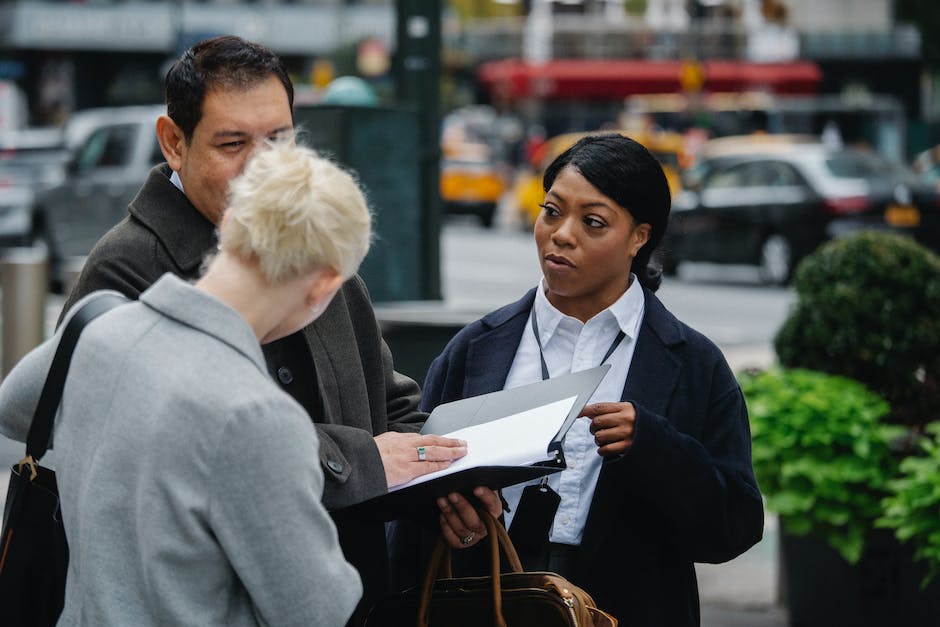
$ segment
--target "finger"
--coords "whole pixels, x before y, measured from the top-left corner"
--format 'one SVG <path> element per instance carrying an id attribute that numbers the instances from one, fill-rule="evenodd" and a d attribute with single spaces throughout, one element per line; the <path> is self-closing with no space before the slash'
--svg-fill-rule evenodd
<path id="1" fill-rule="evenodd" d="M 503 505 L 498 493 L 495 491 L 483 486 L 479 486 L 474 489 L 473 494 L 484 506 L 487 510 L 494 518 L 498 518 L 502 513 Z"/>
<path id="2" fill-rule="evenodd" d="M 449 531 L 455 540 L 460 541 L 467 538 L 473 539 L 476 534 L 472 529 L 465 525 L 450 502 L 444 499 L 448 503 L 446 509 L 442 509 L 440 519 L 442 531 Z M 462 542 L 460 542 L 461 547 L 466 545 Z"/>
<path id="3" fill-rule="evenodd" d="M 474 545 L 487 536 L 485 529 L 482 532 L 464 528 L 458 525 L 454 525 L 453 520 L 446 515 L 442 514 L 439 519 L 442 535 L 447 543 L 453 548 L 464 549 Z"/>
<path id="4" fill-rule="evenodd" d="M 484 525 L 473 505 L 459 493 L 452 493 L 447 497 L 462 526 L 468 530 L 479 532 L 484 529 Z"/>
<path id="5" fill-rule="evenodd" d="M 628 405 L 628 403 L 619 403 L 601 402 L 586 405 L 581 411 L 581 415 L 587 417 L 592 417 L 610 413 L 614 413 L 622 409 L 624 405 Z"/>
<path id="6" fill-rule="evenodd" d="M 468 443 L 464 440 L 435 435 L 421 435 L 415 441 L 408 443 L 417 446 L 456 447 L 466 447 Z"/>
<path id="7" fill-rule="evenodd" d="M 616 428 L 627 424 L 626 418 L 618 415 L 606 415 L 597 417 L 591 419 L 589 430 L 593 435 L 603 430 Z"/>
<path id="8" fill-rule="evenodd" d="M 448 525 L 443 515 L 440 521 L 442 536 L 450 547 L 457 549 L 465 549 L 478 543 L 482 537 L 480 534 L 467 532 L 467 533 L 456 531 Z"/>
<path id="9" fill-rule="evenodd" d="M 467 455 L 468 450 L 466 446 L 460 447 L 425 446 L 419 447 L 409 447 L 408 450 L 409 461 L 424 462 L 449 462 Z M 424 458 L 422 461 L 419 449 L 423 449 L 424 453 Z"/>
<path id="10" fill-rule="evenodd" d="M 416 462 L 408 464 L 407 471 L 410 475 L 409 480 L 434 472 L 448 468 L 452 462 L 448 461 L 428 461 L 424 462 Z"/>
<path id="11" fill-rule="evenodd" d="M 599 446 L 601 446 L 615 442 L 620 441 L 632 440 L 633 430 L 632 426 L 620 425 L 616 427 L 599 430 L 594 435 L 595 443 Z"/>
<path id="12" fill-rule="evenodd" d="M 606 457 L 623 454 L 628 450 L 630 443 L 623 441 L 619 441 L 598 448 L 597 452 L 601 457 Z"/>

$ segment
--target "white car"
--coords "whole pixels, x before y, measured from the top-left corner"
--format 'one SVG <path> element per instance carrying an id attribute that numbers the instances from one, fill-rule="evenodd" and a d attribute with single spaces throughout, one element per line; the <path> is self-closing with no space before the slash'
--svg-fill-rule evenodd
<path id="1" fill-rule="evenodd" d="M 53 290 L 61 289 L 65 276 L 65 263 L 69 258 L 86 256 L 101 236 L 127 215 L 127 206 L 136 194 L 153 166 L 164 161 L 156 136 L 156 119 L 166 111 L 164 105 L 149 105 L 84 110 L 73 114 L 65 133 L 77 144 L 68 163 L 64 180 L 59 184 L 36 194 L 32 218 L 32 235 L 34 242 L 44 242 L 48 250 L 50 279 Z"/>

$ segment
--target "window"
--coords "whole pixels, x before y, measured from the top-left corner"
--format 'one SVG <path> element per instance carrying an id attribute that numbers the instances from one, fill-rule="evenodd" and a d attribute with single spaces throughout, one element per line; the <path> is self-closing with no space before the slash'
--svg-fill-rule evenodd
<path id="1" fill-rule="evenodd" d="M 131 161 L 134 135 L 136 131 L 136 125 L 130 124 L 123 124 L 98 129 L 93 132 L 81 149 L 78 154 L 76 172 L 80 174 L 100 167 L 114 167 L 127 165 Z"/>

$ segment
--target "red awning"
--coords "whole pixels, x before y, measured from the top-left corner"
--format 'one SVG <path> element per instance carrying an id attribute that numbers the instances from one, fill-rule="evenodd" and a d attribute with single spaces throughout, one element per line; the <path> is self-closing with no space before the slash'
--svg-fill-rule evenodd
<path id="1" fill-rule="evenodd" d="M 680 76 L 685 66 L 682 61 L 603 60 L 558 59 L 539 65 L 531 65 L 519 59 L 509 59 L 481 64 L 477 75 L 494 98 L 511 99 L 523 98 L 604 100 L 617 99 L 636 94 L 667 93 L 681 93 Z M 704 71 L 704 92 L 739 92 L 758 89 L 777 94 L 799 95 L 815 93 L 821 78 L 821 72 L 816 64 L 811 62 L 771 63 L 753 63 L 737 61 L 704 61 L 701 66 Z"/>

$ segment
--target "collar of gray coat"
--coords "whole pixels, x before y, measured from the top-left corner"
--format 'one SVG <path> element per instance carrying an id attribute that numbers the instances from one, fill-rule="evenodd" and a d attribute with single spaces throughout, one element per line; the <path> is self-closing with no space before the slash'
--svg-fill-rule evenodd
<path id="1" fill-rule="evenodd" d="M 155 234 L 183 274 L 194 275 L 207 252 L 217 247 L 217 230 L 214 224 L 207 220 L 189 201 L 182 191 L 170 181 L 172 171 L 166 163 L 153 167 L 141 189 L 129 205 L 129 212 Z"/>
<path id="2" fill-rule="evenodd" d="M 234 309 L 200 289 L 172 274 L 167 272 L 140 296 L 140 301 L 165 316 L 182 324 L 203 332 L 227 344 L 253 361 L 262 373 L 268 373 L 260 344 L 249 324 Z"/>

